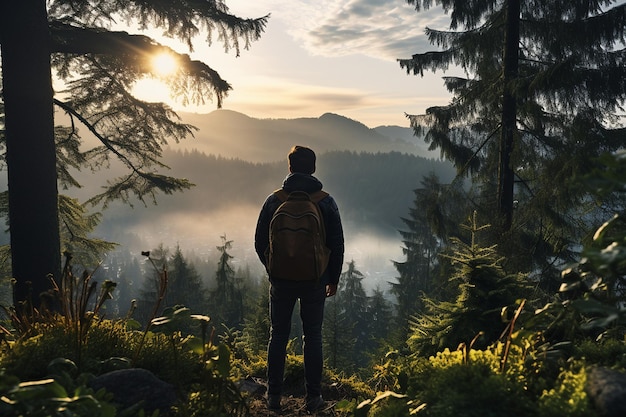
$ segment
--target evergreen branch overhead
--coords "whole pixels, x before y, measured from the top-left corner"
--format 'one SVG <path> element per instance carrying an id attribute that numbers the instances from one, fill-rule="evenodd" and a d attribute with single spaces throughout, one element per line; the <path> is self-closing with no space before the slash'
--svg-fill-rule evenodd
<path id="1" fill-rule="evenodd" d="M 60 23 L 55 21 L 51 26 L 53 38 L 52 52 L 74 55 L 105 55 L 118 58 L 122 62 L 135 68 L 140 73 L 155 75 L 149 60 L 160 53 L 166 53 L 176 57 L 176 63 L 179 69 L 176 73 L 174 78 L 189 77 L 198 81 L 187 83 L 186 85 L 195 86 L 198 93 L 193 96 L 205 98 L 215 95 L 217 102 L 217 108 L 221 107 L 223 99 L 232 88 L 230 84 L 221 78 L 217 71 L 201 61 L 193 60 L 186 54 L 180 54 L 169 47 L 159 44 L 146 35 L 132 35 L 126 32 L 112 32 L 98 29 L 78 27 Z M 183 83 L 170 80 L 169 84 L 183 85 Z M 177 89 L 176 93 L 181 94 L 182 89 Z M 199 98 L 194 102 L 202 102 Z"/>
<path id="2" fill-rule="evenodd" d="M 247 50 L 251 43 L 259 39 L 267 24 L 270 14 L 257 18 L 240 18 L 229 13 L 229 9 L 222 0 L 161 0 L 157 1 L 147 0 L 100 0 L 88 2 L 76 2 L 58 1 L 50 3 L 49 14 L 57 21 L 94 27 L 98 26 L 107 29 L 110 24 L 122 20 L 136 23 L 141 30 L 153 27 L 162 28 L 167 36 L 182 40 L 192 52 L 194 38 L 204 32 L 206 42 L 211 45 L 215 37 L 222 42 L 223 49 L 227 52 L 233 49 L 238 56 L 242 47 Z"/>

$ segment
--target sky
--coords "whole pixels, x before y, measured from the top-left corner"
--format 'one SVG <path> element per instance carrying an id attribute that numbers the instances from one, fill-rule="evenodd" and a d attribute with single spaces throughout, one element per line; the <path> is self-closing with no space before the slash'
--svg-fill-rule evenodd
<path id="1" fill-rule="evenodd" d="M 269 22 L 259 41 L 253 42 L 249 50 L 242 50 L 238 58 L 233 51 L 226 53 L 218 40 L 209 47 L 202 36 L 194 45 L 194 52 L 189 52 L 180 45 L 161 38 L 157 40 L 209 65 L 231 84 L 233 89 L 226 98 L 222 108 L 237 111 L 255 118 L 282 118 L 318 117 L 327 112 L 335 113 L 358 121 L 371 128 L 383 125 L 409 126 L 405 114 L 421 114 L 429 107 L 448 103 L 450 96 L 443 86 L 442 73 L 418 75 L 407 74 L 399 65 L 397 58 L 410 58 L 413 54 L 436 50 L 428 41 L 424 33 L 426 27 L 446 30 L 450 19 L 440 9 L 416 12 L 414 7 L 401 0 L 224 0 L 232 14 L 246 18 L 254 18 L 270 14 Z M 144 99 L 168 100 L 157 86 L 147 83 L 140 87 Z M 208 113 L 216 109 L 214 101 L 201 107 L 172 104 L 175 110 Z"/>

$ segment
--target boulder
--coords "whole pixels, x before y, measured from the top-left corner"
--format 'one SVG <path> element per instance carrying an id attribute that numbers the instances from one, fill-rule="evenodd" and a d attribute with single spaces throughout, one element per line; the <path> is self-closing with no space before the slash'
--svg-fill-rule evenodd
<path id="1" fill-rule="evenodd" d="M 587 378 L 586 391 L 597 412 L 603 417 L 621 417 L 626 416 L 626 373 L 621 372 L 602 367 L 592 367 L 587 372 Z"/>
<path id="2" fill-rule="evenodd" d="M 161 415 L 167 415 L 177 399 L 173 386 L 161 380 L 148 370 L 137 368 L 132 368 L 113 371 L 94 378 L 88 385 L 96 391 L 102 388 L 113 395 L 112 402 L 120 407 L 120 409 L 125 409 L 141 402 L 141 408 L 150 413 L 158 409 Z"/>

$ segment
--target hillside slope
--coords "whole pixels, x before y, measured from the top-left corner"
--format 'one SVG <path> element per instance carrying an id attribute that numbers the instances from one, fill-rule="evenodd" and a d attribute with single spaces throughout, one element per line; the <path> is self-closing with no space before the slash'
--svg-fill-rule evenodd
<path id="1" fill-rule="evenodd" d="M 318 153 L 344 150 L 360 152 L 398 152 L 431 158 L 437 158 L 436 154 L 428 150 L 422 139 L 414 137 L 410 128 L 396 126 L 371 129 L 359 122 L 336 114 L 327 113 L 317 118 L 273 119 L 255 119 L 240 113 L 228 110 L 217 110 L 207 114 L 179 113 L 184 122 L 194 125 L 199 129 L 194 136 L 176 146 L 189 150 L 196 149 L 207 154 L 220 155 L 229 158 L 237 158 L 253 162 L 272 162 L 283 160 L 288 150 L 295 144 L 310 146 Z"/>

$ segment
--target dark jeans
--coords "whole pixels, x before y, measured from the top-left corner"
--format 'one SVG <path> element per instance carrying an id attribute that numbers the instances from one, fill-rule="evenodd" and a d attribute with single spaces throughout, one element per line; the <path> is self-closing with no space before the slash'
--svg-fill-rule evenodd
<path id="1" fill-rule="evenodd" d="M 325 286 L 321 285 L 311 286 L 304 285 L 296 287 L 272 284 L 270 288 L 270 309 L 271 329 L 268 347 L 268 395 L 280 395 L 282 391 L 286 354 L 286 347 L 289 340 L 291 325 L 291 319 L 296 301 L 300 299 L 300 314 L 302 322 L 303 332 L 305 384 L 307 398 L 313 398 L 321 394 L 321 380 L 323 364 L 322 345 L 322 327 L 325 299 Z"/>

